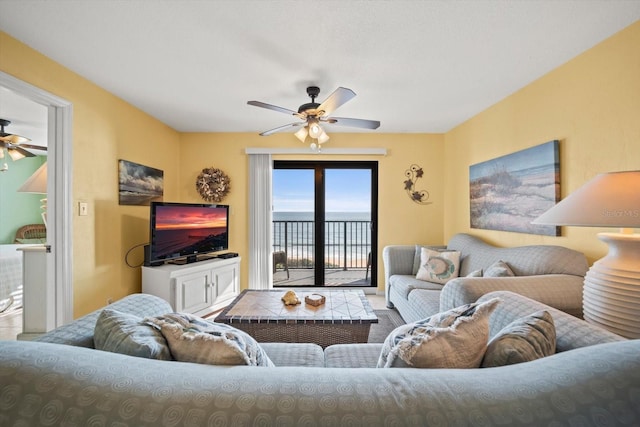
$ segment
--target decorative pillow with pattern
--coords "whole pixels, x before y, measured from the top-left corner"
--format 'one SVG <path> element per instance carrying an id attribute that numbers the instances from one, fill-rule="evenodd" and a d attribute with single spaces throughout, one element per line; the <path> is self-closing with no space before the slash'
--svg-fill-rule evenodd
<path id="1" fill-rule="evenodd" d="M 479 368 L 486 350 L 489 336 L 489 318 L 499 301 L 498 297 L 485 302 L 469 304 L 440 313 L 423 320 L 398 327 L 388 335 L 385 341 L 377 364 L 378 368 L 401 367 L 432 368 Z"/>
<path id="2" fill-rule="evenodd" d="M 553 318 L 548 311 L 540 311 L 528 316 L 515 320 L 504 328 L 490 341 L 481 366 L 486 367 L 495 367 L 531 361 L 554 354 L 556 349 L 556 332 Z"/>
<path id="3" fill-rule="evenodd" d="M 500 260 L 495 262 L 490 266 L 483 272 L 483 277 L 511 277 L 516 276 L 512 270 L 506 262 Z"/>
<path id="4" fill-rule="evenodd" d="M 443 284 L 452 279 L 458 277 L 460 258 L 460 252 L 451 250 L 443 251 L 439 251 L 426 248 L 421 248 L 421 258 L 420 267 L 416 275 L 416 279 Z"/>
<path id="5" fill-rule="evenodd" d="M 148 324 L 140 317 L 108 308 L 105 308 L 98 317 L 94 331 L 94 348 L 100 350 L 140 357 L 163 360 L 173 360 L 167 343 L 159 329 L 152 325 Z"/>
<path id="6" fill-rule="evenodd" d="M 417 274 L 421 264 L 421 258 L 422 248 L 430 249 L 436 251 L 447 251 L 448 249 L 443 245 L 415 245 L 415 250 L 413 263 L 412 268 L 412 276 Z"/>
<path id="7" fill-rule="evenodd" d="M 187 313 L 171 313 L 163 316 L 150 317 L 145 320 L 159 327 L 168 344 L 174 359 L 179 361 L 218 365 L 229 365 L 274 366 L 272 362 L 262 348 L 253 337 L 244 332 L 226 324 L 209 321 Z"/>

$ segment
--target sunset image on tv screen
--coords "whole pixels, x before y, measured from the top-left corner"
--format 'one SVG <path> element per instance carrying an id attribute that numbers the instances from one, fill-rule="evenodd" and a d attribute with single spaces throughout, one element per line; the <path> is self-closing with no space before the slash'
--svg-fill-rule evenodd
<path id="1" fill-rule="evenodd" d="M 155 223 L 152 230 L 151 243 L 151 255 L 154 260 L 170 259 L 199 254 L 203 254 L 228 249 L 228 227 L 227 206 L 200 206 L 178 205 L 157 205 L 155 211 Z"/>

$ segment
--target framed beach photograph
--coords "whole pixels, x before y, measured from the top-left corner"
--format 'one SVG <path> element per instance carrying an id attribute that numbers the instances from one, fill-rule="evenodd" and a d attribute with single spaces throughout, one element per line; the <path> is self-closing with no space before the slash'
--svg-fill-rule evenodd
<path id="1" fill-rule="evenodd" d="M 164 171 L 125 160 L 119 160 L 119 205 L 134 205 L 149 206 L 152 201 L 163 201 L 163 172 Z"/>
<path id="2" fill-rule="evenodd" d="M 555 226 L 531 224 L 531 222 L 558 202 L 560 197 L 560 179 L 559 142 L 555 140 L 528 149 L 470 166 L 469 172 L 470 186 L 470 228 L 507 231 L 543 235 L 560 236 L 560 227 Z"/>

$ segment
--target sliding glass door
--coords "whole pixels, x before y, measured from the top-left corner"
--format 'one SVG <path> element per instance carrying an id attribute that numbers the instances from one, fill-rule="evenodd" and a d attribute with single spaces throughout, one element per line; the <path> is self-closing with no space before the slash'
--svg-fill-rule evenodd
<path id="1" fill-rule="evenodd" d="M 376 286 L 376 266 L 377 236 L 374 229 L 377 219 L 377 162 L 274 161 L 273 190 L 274 287 L 310 286 L 349 286 L 363 287 Z"/>

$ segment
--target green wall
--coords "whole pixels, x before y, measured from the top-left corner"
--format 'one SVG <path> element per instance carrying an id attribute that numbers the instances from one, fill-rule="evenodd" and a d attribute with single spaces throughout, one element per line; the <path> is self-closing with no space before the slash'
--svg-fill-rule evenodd
<path id="1" fill-rule="evenodd" d="M 10 244 L 14 241 L 16 229 L 27 224 L 39 224 L 43 223 L 40 206 L 40 200 L 46 195 L 26 193 L 18 193 L 17 189 L 47 160 L 46 156 L 39 156 L 21 159 L 14 162 L 6 153 L 4 158 L 0 160 L 0 170 L 6 162 L 8 169 L 0 173 L 0 244 Z"/>

